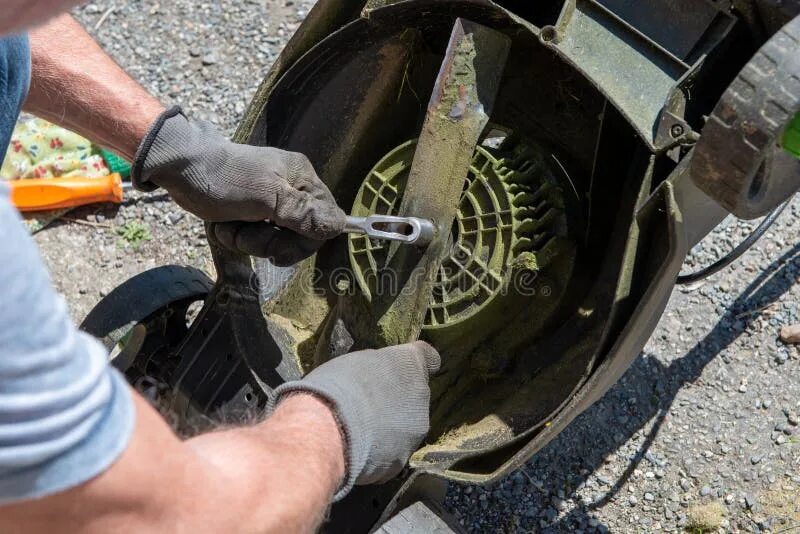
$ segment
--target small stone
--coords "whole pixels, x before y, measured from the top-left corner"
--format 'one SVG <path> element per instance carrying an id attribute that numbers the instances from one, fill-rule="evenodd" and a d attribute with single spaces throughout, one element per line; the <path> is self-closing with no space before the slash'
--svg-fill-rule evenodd
<path id="1" fill-rule="evenodd" d="M 787 344 L 800 344 L 800 323 L 796 324 L 782 326 L 780 332 L 780 337 L 781 341 Z"/>
<path id="2" fill-rule="evenodd" d="M 750 457 L 750 460 L 751 464 L 755 465 L 760 463 L 762 461 L 763 457 L 759 455 L 754 455 Z"/>
<path id="3" fill-rule="evenodd" d="M 688 491 L 691 487 L 691 484 L 688 479 L 682 478 L 680 481 L 680 486 L 684 491 Z"/>
<path id="4" fill-rule="evenodd" d="M 775 441 L 776 444 L 781 445 L 785 444 L 787 442 L 787 438 L 786 435 L 781 433 L 782 434 L 778 434 L 774 441 Z"/>
<path id="5" fill-rule="evenodd" d="M 649 462 L 654 465 L 658 467 L 662 467 L 667 463 L 663 460 L 650 451 L 645 453 L 644 458 Z"/>
<path id="6" fill-rule="evenodd" d="M 710 495 L 712 490 L 711 489 L 709 486 L 703 486 L 700 491 L 700 495 L 703 497 Z"/>
<path id="7" fill-rule="evenodd" d="M 741 393 L 746 393 L 747 391 L 747 385 L 743 383 L 739 386 L 738 391 Z"/>
<path id="8" fill-rule="evenodd" d="M 638 500 L 634 495 L 630 495 L 628 499 L 628 501 L 631 506 L 635 506 L 638 502 Z"/>
<path id="9" fill-rule="evenodd" d="M 566 508 L 566 502 L 556 497 L 554 497 L 551 501 L 552 506 L 558 511 L 564 511 Z"/>
<path id="10" fill-rule="evenodd" d="M 646 492 L 644 495 L 644 499 L 651 502 L 655 500 L 655 498 L 653 494 L 649 492 Z"/>
<path id="11" fill-rule="evenodd" d="M 772 400 L 768 399 L 764 399 L 762 402 L 762 407 L 765 409 L 769 409 L 772 404 Z"/>
<path id="12" fill-rule="evenodd" d="M 797 413 L 791 413 L 787 416 L 787 420 L 789 424 L 793 426 L 797 426 L 800 425 L 800 415 L 799 417 Z"/>
<path id="13" fill-rule="evenodd" d="M 205 55 L 204 55 L 201 61 L 204 66 L 210 66 L 215 65 L 218 61 L 217 55 L 213 53 L 209 53 Z"/>
<path id="14" fill-rule="evenodd" d="M 724 500 L 727 505 L 731 505 L 734 502 L 735 498 L 733 494 L 730 494 L 726 495 Z"/>

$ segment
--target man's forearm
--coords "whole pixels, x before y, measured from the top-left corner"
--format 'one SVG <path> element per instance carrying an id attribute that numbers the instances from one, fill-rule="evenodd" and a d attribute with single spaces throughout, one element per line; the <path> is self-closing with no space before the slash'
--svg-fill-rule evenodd
<path id="1" fill-rule="evenodd" d="M 118 461 L 100 476 L 76 488 L 41 500 L 29 501 L 0 508 L 0 532 L 50 533 L 57 524 L 59 533 L 79 532 L 83 534 L 114 532 L 311 532 L 320 524 L 331 498 L 344 477 L 344 456 L 342 440 L 333 414 L 324 402 L 305 393 L 286 399 L 269 419 L 255 426 L 216 432 L 181 442 L 147 403 L 137 395 L 137 424 L 131 443 Z"/>
<path id="2" fill-rule="evenodd" d="M 131 160 L 152 123 L 164 109 L 163 105 L 127 74 L 107 55 L 70 15 L 61 15 L 30 31 L 32 66 L 30 91 L 24 109 L 78 133 L 105 147 L 110 149 Z"/>
<path id="3" fill-rule="evenodd" d="M 298 394 L 281 403 L 272 416 L 262 424 L 229 431 L 202 435 L 187 442 L 205 461 L 216 464 L 218 470 L 229 478 L 239 499 L 242 487 L 249 487 L 249 494 L 253 501 L 243 507 L 243 513 L 252 513 L 253 524 L 260 527 L 259 532 L 312 532 L 320 525 L 334 493 L 342 484 L 345 471 L 344 446 L 338 424 L 328 404 L 315 396 Z"/>

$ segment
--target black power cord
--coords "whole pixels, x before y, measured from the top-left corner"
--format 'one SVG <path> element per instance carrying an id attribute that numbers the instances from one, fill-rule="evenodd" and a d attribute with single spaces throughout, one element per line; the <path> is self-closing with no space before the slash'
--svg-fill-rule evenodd
<path id="1" fill-rule="evenodd" d="M 684 274 L 679 274 L 675 284 L 683 285 L 692 283 L 706 278 L 718 272 L 728 266 L 742 255 L 760 239 L 772 225 L 790 203 L 793 197 L 789 199 L 769 213 L 754 231 L 749 234 L 749 236 L 722 258 L 710 265 L 692 273 Z"/>

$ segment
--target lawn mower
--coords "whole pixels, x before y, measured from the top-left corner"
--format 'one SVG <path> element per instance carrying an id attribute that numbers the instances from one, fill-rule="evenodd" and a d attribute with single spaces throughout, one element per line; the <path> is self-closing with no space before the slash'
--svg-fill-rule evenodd
<path id="1" fill-rule="evenodd" d="M 369 532 L 398 516 L 418 531 L 432 531 L 446 481 L 489 484 L 520 467 L 609 389 L 635 360 L 660 319 L 688 251 L 730 214 L 750 219 L 776 213 L 800 187 L 800 0 L 319 0 L 264 78 L 235 136 L 237 142 L 304 152 L 343 208 L 352 216 L 419 216 L 433 221 L 437 232 L 428 246 L 401 245 L 354 234 L 339 236 L 299 265 L 284 267 L 226 250 L 210 238 L 217 280 L 188 267 L 166 266 L 143 273 L 109 293 L 88 315 L 82 326 L 113 349 L 114 364 L 185 433 L 198 429 L 198 420 L 228 420 L 263 408 L 274 388 L 345 352 L 424 338 L 442 353 L 442 371 L 432 379 L 431 432 L 400 477 L 381 486 L 359 487 L 333 508 L 324 531 Z M 406 512 L 419 501 L 427 503 L 422 512 Z"/>

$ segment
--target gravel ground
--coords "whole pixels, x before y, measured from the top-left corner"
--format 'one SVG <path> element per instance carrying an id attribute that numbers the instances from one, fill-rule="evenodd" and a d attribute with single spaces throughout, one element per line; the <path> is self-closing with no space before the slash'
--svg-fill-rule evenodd
<path id="1" fill-rule="evenodd" d="M 699 522 L 722 532 L 784 532 L 800 528 L 800 380 L 800 352 L 778 341 L 780 325 L 800 322 L 800 245 L 797 222 L 800 215 L 800 198 L 796 198 L 765 237 L 730 269 L 719 273 L 698 287 L 676 288 L 660 323 L 638 360 L 612 389 L 526 466 L 491 488 L 451 487 L 449 506 L 470 531 L 613 532 L 698 531 Z M 694 249 L 684 268 L 687 272 L 712 262 L 749 233 L 754 224 L 731 220 Z"/>
<path id="2" fill-rule="evenodd" d="M 800 528 L 800 380 L 800 353 L 777 340 L 780 325 L 800 322 L 800 244 L 798 234 L 800 199 L 796 199 L 766 236 L 734 266 L 695 288 L 677 288 L 664 316 L 639 359 L 616 386 L 523 469 L 490 488 L 451 486 L 447 505 L 467 530 L 478 532 L 638 532 L 695 530 L 702 524 L 724 531 L 788 531 Z M 166 102 L 181 103 L 194 116 L 212 121 L 231 134 L 263 74 L 314 1 L 229 0 L 201 3 L 188 1 L 119 1 L 90 3 L 75 14 L 130 73 Z M 66 296 L 78 321 L 100 297 L 130 276 L 149 268 L 170 263 L 188 264 L 212 270 L 201 222 L 178 209 L 166 196 L 133 196 L 121 207 L 86 208 L 72 212 L 68 218 L 81 222 L 61 222 L 35 235 L 58 287 Z M 684 267 L 688 270 L 715 260 L 753 228 L 752 223 L 731 222 L 695 249 Z M 134 220 L 144 222 L 151 237 L 135 246 L 121 237 L 117 231 Z"/>

